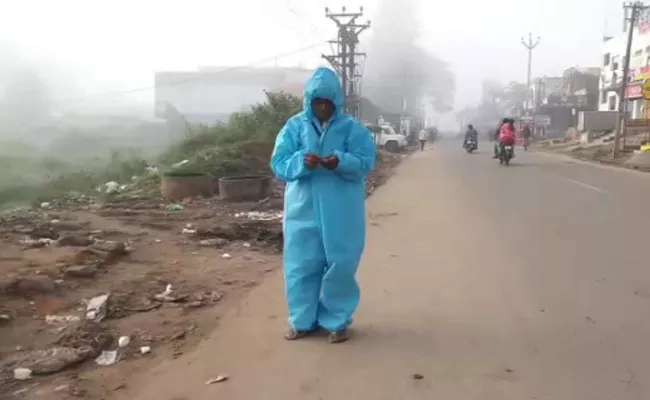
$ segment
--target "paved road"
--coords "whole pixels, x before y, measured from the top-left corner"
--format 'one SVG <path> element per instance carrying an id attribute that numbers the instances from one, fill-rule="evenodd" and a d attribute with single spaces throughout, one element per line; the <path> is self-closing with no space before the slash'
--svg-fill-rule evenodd
<path id="1" fill-rule="evenodd" d="M 650 207 L 650 176 L 588 165 L 553 156 L 519 152 L 511 168 L 500 167 L 490 159 L 487 148 L 477 155 L 464 154 L 457 143 L 441 144 L 432 150 L 416 154 L 402 165 L 397 176 L 371 198 L 368 244 L 361 275 L 363 298 L 352 341 L 342 345 L 328 345 L 323 337 L 288 344 L 280 339 L 285 319 L 281 275 L 262 284 L 193 354 L 160 365 L 137 392 L 128 392 L 129 399 L 330 400 L 353 399 L 543 400 L 647 400 L 650 396 L 650 225 L 647 212 Z M 222 372 L 232 376 L 229 382 L 206 387 L 203 381 Z M 423 380 L 412 379 L 412 374 L 422 374 Z"/>

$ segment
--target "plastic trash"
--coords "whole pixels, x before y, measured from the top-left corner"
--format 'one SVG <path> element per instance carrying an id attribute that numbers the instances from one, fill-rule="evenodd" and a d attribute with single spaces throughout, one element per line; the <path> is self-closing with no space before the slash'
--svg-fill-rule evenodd
<path id="1" fill-rule="evenodd" d="M 71 315 L 57 316 L 59 315 L 47 315 L 45 318 L 45 322 L 49 324 L 69 323 L 81 321 L 79 316 Z"/>
<path id="2" fill-rule="evenodd" d="M 13 370 L 14 374 L 14 378 L 17 380 L 26 380 L 31 379 L 32 375 L 32 370 L 31 370 L 27 368 L 17 368 Z"/>
<path id="3" fill-rule="evenodd" d="M 130 343 L 130 338 L 127 336 L 123 336 L 118 339 L 118 345 L 120 348 L 124 348 L 128 346 Z"/>
<path id="4" fill-rule="evenodd" d="M 221 375 L 206 381 L 206 385 L 210 385 L 212 384 L 224 382 L 228 380 L 230 376 L 226 375 Z"/>
<path id="5" fill-rule="evenodd" d="M 220 247 L 225 246 L 228 242 L 227 240 L 219 238 L 211 238 L 213 239 L 209 239 L 201 240 L 199 243 L 200 246 L 205 247 Z"/>
<path id="6" fill-rule="evenodd" d="M 249 212 L 241 212 L 233 214 L 237 218 L 243 218 L 251 220 L 266 221 L 270 221 L 282 219 L 283 215 L 283 212 L 269 212 L 251 211 Z"/>
<path id="7" fill-rule="evenodd" d="M 100 322 L 106 317 L 107 309 L 107 305 L 109 294 L 104 294 L 93 298 L 88 302 L 86 316 L 86 320 L 92 320 L 95 322 Z"/>
<path id="8" fill-rule="evenodd" d="M 182 161 L 181 161 L 172 165 L 172 168 L 175 169 L 176 169 L 188 164 L 189 162 L 189 160 L 184 160 Z"/>
<path id="9" fill-rule="evenodd" d="M 232 257 L 229 253 L 225 253 L 222 255 L 222 259 L 231 259 Z"/>
<path id="10" fill-rule="evenodd" d="M 41 203 L 40 207 L 43 209 L 47 209 L 51 208 L 51 203 L 49 202 L 45 202 Z"/>
<path id="11" fill-rule="evenodd" d="M 47 247 L 50 247 L 56 244 L 57 241 L 54 240 L 49 238 L 41 238 L 37 240 L 39 244 L 42 244 Z"/>
<path id="12" fill-rule="evenodd" d="M 155 295 L 155 298 L 158 300 L 164 301 L 170 299 L 173 291 L 172 286 L 171 284 L 167 284 L 165 291 L 161 293 Z"/>
<path id="13" fill-rule="evenodd" d="M 180 204 L 169 204 L 166 208 L 166 210 L 171 212 L 178 211 L 182 211 L 184 210 L 184 206 Z"/>
<path id="14" fill-rule="evenodd" d="M 151 347 L 149 346 L 144 346 L 140 348 L 140 350 L 141 354 L 145 355 L 151 352 Z"/>
<path id="15" fill-rule="evenodd" d="M 117 350 L 108 351 L 104 350 L 95 360 L 95 362 L 99 365 L 104 366 L 108 366 L 116 364 L 119 360 L 119 355 L 117 351 Z"/>
<path id="16" fill-rule="evenodd" d="M 120 186 L 117 182 L 113 181 L 111 181 L 104 184 L 105 188 L 104 190 L 106 194 L 109 194 L 114 193 L 119 191 Z"/>

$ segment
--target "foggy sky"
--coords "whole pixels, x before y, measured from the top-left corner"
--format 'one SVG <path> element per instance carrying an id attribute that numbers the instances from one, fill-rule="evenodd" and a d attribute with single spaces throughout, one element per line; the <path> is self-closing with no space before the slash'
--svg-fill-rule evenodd
<path id="1" fill-rule="evenodd" d="M 192 69 L 207 65 L 239 65 L 289 51 L 335 37 L 335 25 L 324 17 L 325 4 L 337 10 L 342 4 L 319 0 L 239 0 L 235 1 L 193 0 L 184 1 L 116 0 L 109 2 L 94 0 L 3 0 L 3 11 L 0 15 L 0 48 L 13 47 L 32 63 L 45 66 L 52 62 L 65 65 L 78 79 L 86 94 L 152 85 L 154 70 Z M 620 33 L 621 2 L 616 0 L 467 0 L 461 1 L 429 1 L 420 3 L 421 44 L 448 63 L 456 76 L 456 106 L 477 102 L 480 96 L 481 81 L 486 78 L 503 81 L 524 80 L 526 72 L 526 52 L 519 42 L 521 36 L 530 31 L 543 38 L 534 55 L 534 75 L 554 75 L 571 66 L 599 66 L 603 33 Z M 265 64 L 321 66 L 320 54 L 329 51 L 327 44 L 296 55 L 272 61 Z M 370 19 L 376 10 L 376 0 L 346 2 L 349 10 L 363 4 Z M 135 97 L 149 101 L 154 93 L 143 91 Z M 363 33 L 362 40 L 373 35 L 371 30 Z"/>

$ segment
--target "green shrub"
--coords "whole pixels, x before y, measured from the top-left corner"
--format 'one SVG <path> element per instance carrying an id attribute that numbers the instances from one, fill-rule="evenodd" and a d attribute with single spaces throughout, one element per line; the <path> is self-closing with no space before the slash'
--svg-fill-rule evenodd
<path id="1" fill-rule="evenodd" d="M 274 93 L 266 92 L 266 102 L 254 105 L 248 110 L 234 113 L 226 123 L 212 126 L 190 126 L 185 136 L 177 142 L 169 146 L 159 155 L 157 163 L 163 171 L 169 172 L 174 164 L 184 160 L 190 161 L 180 168 L 172 170 L 176 174 L 209 174 L 217 177 L 253 173 L 262 173 L 268 170 L 269 157 L 277 134 L 287 120 L 302 110 L 302 99 L 286 93 Z M 63 161 L 55 159 L 26 158 L 11 152 L 0 157 L 0 204 L 19 201 L 47 201 L 68 196 L 72 193 L 100 195 L 95 189 L 111 181 L 121 184 L 131 184 L 133 176 L 141 177 L 135 184 L 130 186 L 129 192 L 148 196 L 154 196 L 158 190 L 160 176 L 145 173 L 149 164 L 140 151 L 132 149 L 112 150 L 108 158 L 96 157 L 90 160 Z M 20 153 L 30 153 L 29 149 L 22 147 Z"/>
<path id="2" fill-rule="evenodd" d="M 253 171 L 260 169 L 260 163 L 267 165 L 273 143 L 277 134 L 288 119 L 302 110 L 302 100 L 289 94 L 266 92 L 266 102 L 252 106 L 250 110 L 234 113 L 226 124 L 220 124 L 213 126 L 199 126 L 187 133 L 183 139 L 169 147 L 159 158 L 160 163 L 165 166 L 169 166 L 184 160 L 190 161 L 179 170 L 186 172 L 200 172 L 209 173 L 218 177 L 226 175 Z"/>

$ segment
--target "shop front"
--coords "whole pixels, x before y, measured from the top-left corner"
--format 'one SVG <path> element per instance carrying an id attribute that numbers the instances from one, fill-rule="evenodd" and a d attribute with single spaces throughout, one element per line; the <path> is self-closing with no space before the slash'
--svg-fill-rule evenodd
<path id="1" fill-rule="evenodd" d="M 538 114 L 533 117 L 529 115 L 520 117 L 518 124 L 518 130 L 523 130 L 524 126 L 528 126 L 528 128 L 533 132 L 533 136 L 542 138 L 547 137 L 548 132 L 551 126 L 551 121 L 552 119 L 550 115 Z"/>
<path id="2" fill-rule="evenodd" d="M 640 119 L 644 118 L 645 105 L 645 101 L 643 97 L 642 88 L 642 82 L 632 82 L 626 89 L 625 99 L 626 103 L 626 108 L 628 115 L 629 119 Z"/>

